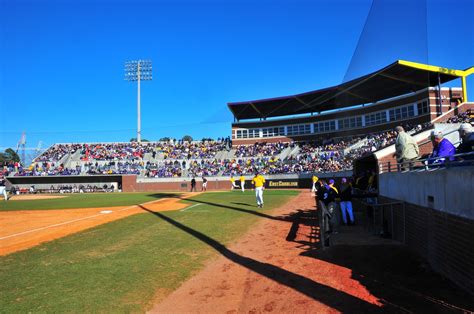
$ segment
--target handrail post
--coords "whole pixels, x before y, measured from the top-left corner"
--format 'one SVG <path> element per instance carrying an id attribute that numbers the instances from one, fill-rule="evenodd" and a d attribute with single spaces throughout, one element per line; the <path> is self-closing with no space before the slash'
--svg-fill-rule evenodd
<path id="1" fill-rule="evenodd" d="M 406 244 L 406 209 L 404 201 L 402 204 L 403 212 L 403 243 Z"/>
<path id="2" fill-rule="evenodd" d="M 393 209 L 393 203 L 391 206 L 391 238 L 394 239 L 394 222 L 393 218 L 394 220 Z"/>

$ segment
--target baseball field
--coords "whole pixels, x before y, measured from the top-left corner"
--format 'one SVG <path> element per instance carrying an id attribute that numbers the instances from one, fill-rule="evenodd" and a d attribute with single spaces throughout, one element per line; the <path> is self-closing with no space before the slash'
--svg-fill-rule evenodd
<path id="1" fill-rule="evenodd" d="M 0 307 L 2 312 L 142 312 L 147 310 L 174 291 L 185 281 L 218 256 L 214 246 L 204 243 L 200 237 L 207 237 L 219 245 L 228 245 L 246 233 L 266 212 L 286 203 L 300 192 L 286 191 L 265 191 L 265 208 L 260 209 L 255 206 L 255 197 L 252 191 L 245 192 L 170 193 L 126 193 L 63 195 L 43 198 L 30 197 L 26 198 L 16 197 L 7 202 L 0 202 Z"/>
<path id="2" fill-rule="evenodd" d="M 265 208 L 257 208 L 253 191 L 189 193 L 134 193 L 39 195 L 16 196 L 7 202 L 0 202 L 0 312 L 11 313 L 38 312 L 61 312 L 241 313 L 276 312 L 280 313 L 391 312 L 470 312 L 474 306 L 468 295 L 429 269 L 423 261 L 398 242 L 369 235 L 364 228 L 360 210 L 355 212 L 359 225 L 342 227 L 332 247 L 323 251 L 320 245 L 319 223 L 315 214 L 314 198 L 309 191 L 265 190 Z"/>

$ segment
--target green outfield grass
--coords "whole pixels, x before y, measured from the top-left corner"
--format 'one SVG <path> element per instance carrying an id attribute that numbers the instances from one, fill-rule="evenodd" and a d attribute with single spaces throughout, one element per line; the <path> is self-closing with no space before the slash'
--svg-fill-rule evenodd
<path id="1" fill-rule="evenodd" d="M 63 198 L 36 200 L 25 200 L 17 201 L 11 200 L 7 202 L 0 201 L 0 211 L 31 210 L 61 209 L 76 208 L 90 208 L 97 207 L 120 206 L 127 206 L 139 204 L 159 199 L 160 198 L 179 195 L 179 193 L 95 193 L 93 194 L 56 194 L 65 197 Z"/>
<path id="2" fill-rule="evenodd" d="M 177 288 L 181 283 L 201 269 L 207 260 L 219 255 L 208 243 L 228 244 L 242 235 L 259 219 L 270 219 L 266 212 L 282 204 L 299 193 L 295 191 L 267 191 L 265 193 L 265 209 L 258 209 L 255 205 L 255 197 L 251 190 L 245 193 L 237 192 L 207 193 L 182 201 L 194 206 L 182 211 L 169 211 L 156 214 L 150 213 L 138 214 L 35 247 L 31 249 L 6 256 L 0 258 L 0 306 L 1 312 L 9 313 L 14 312 L 142 312 Z M 201 238 L 213 239 L 206 244 Z"/>

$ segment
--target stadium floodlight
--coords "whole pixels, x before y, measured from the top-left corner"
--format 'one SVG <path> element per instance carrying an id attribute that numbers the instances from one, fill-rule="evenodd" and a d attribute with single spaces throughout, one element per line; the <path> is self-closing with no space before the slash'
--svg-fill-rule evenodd
<path id="1" fill-rule="evenodd" d="M 134 60 L 132 61 L 126 61 L 124 71 L 125 69 L 125 80 L 130 81 L 137 81 L 138 90 L 137 95 L 137 141 L 141 143 L 141 119 L 140 96 L 140 83 L 143 79 L 143 81 L 152 80 L 152 60 Z"/>

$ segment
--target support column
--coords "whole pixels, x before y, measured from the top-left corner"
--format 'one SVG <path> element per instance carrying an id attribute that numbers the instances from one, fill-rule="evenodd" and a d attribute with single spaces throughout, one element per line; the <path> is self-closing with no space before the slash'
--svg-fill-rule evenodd
<path id="1" fill-rule="evenodd" d="M 138 88 L 137 99 L 137 142 L 141 143 L 141 117 L 140 98 L 140 74 L 141 76 L 140 69 L 140 62 L 139 60 L 137 67 L 138 67 L 137 84 Z"/>
<path id="2" fill-rule="evenodd" d="M 462 82 L 462 92 L 463 94 L 462 93 L 463 102 L 468 102 L 467 91 L 467 89 L 466 76 L 462 76 L 461 78 Z"/>

